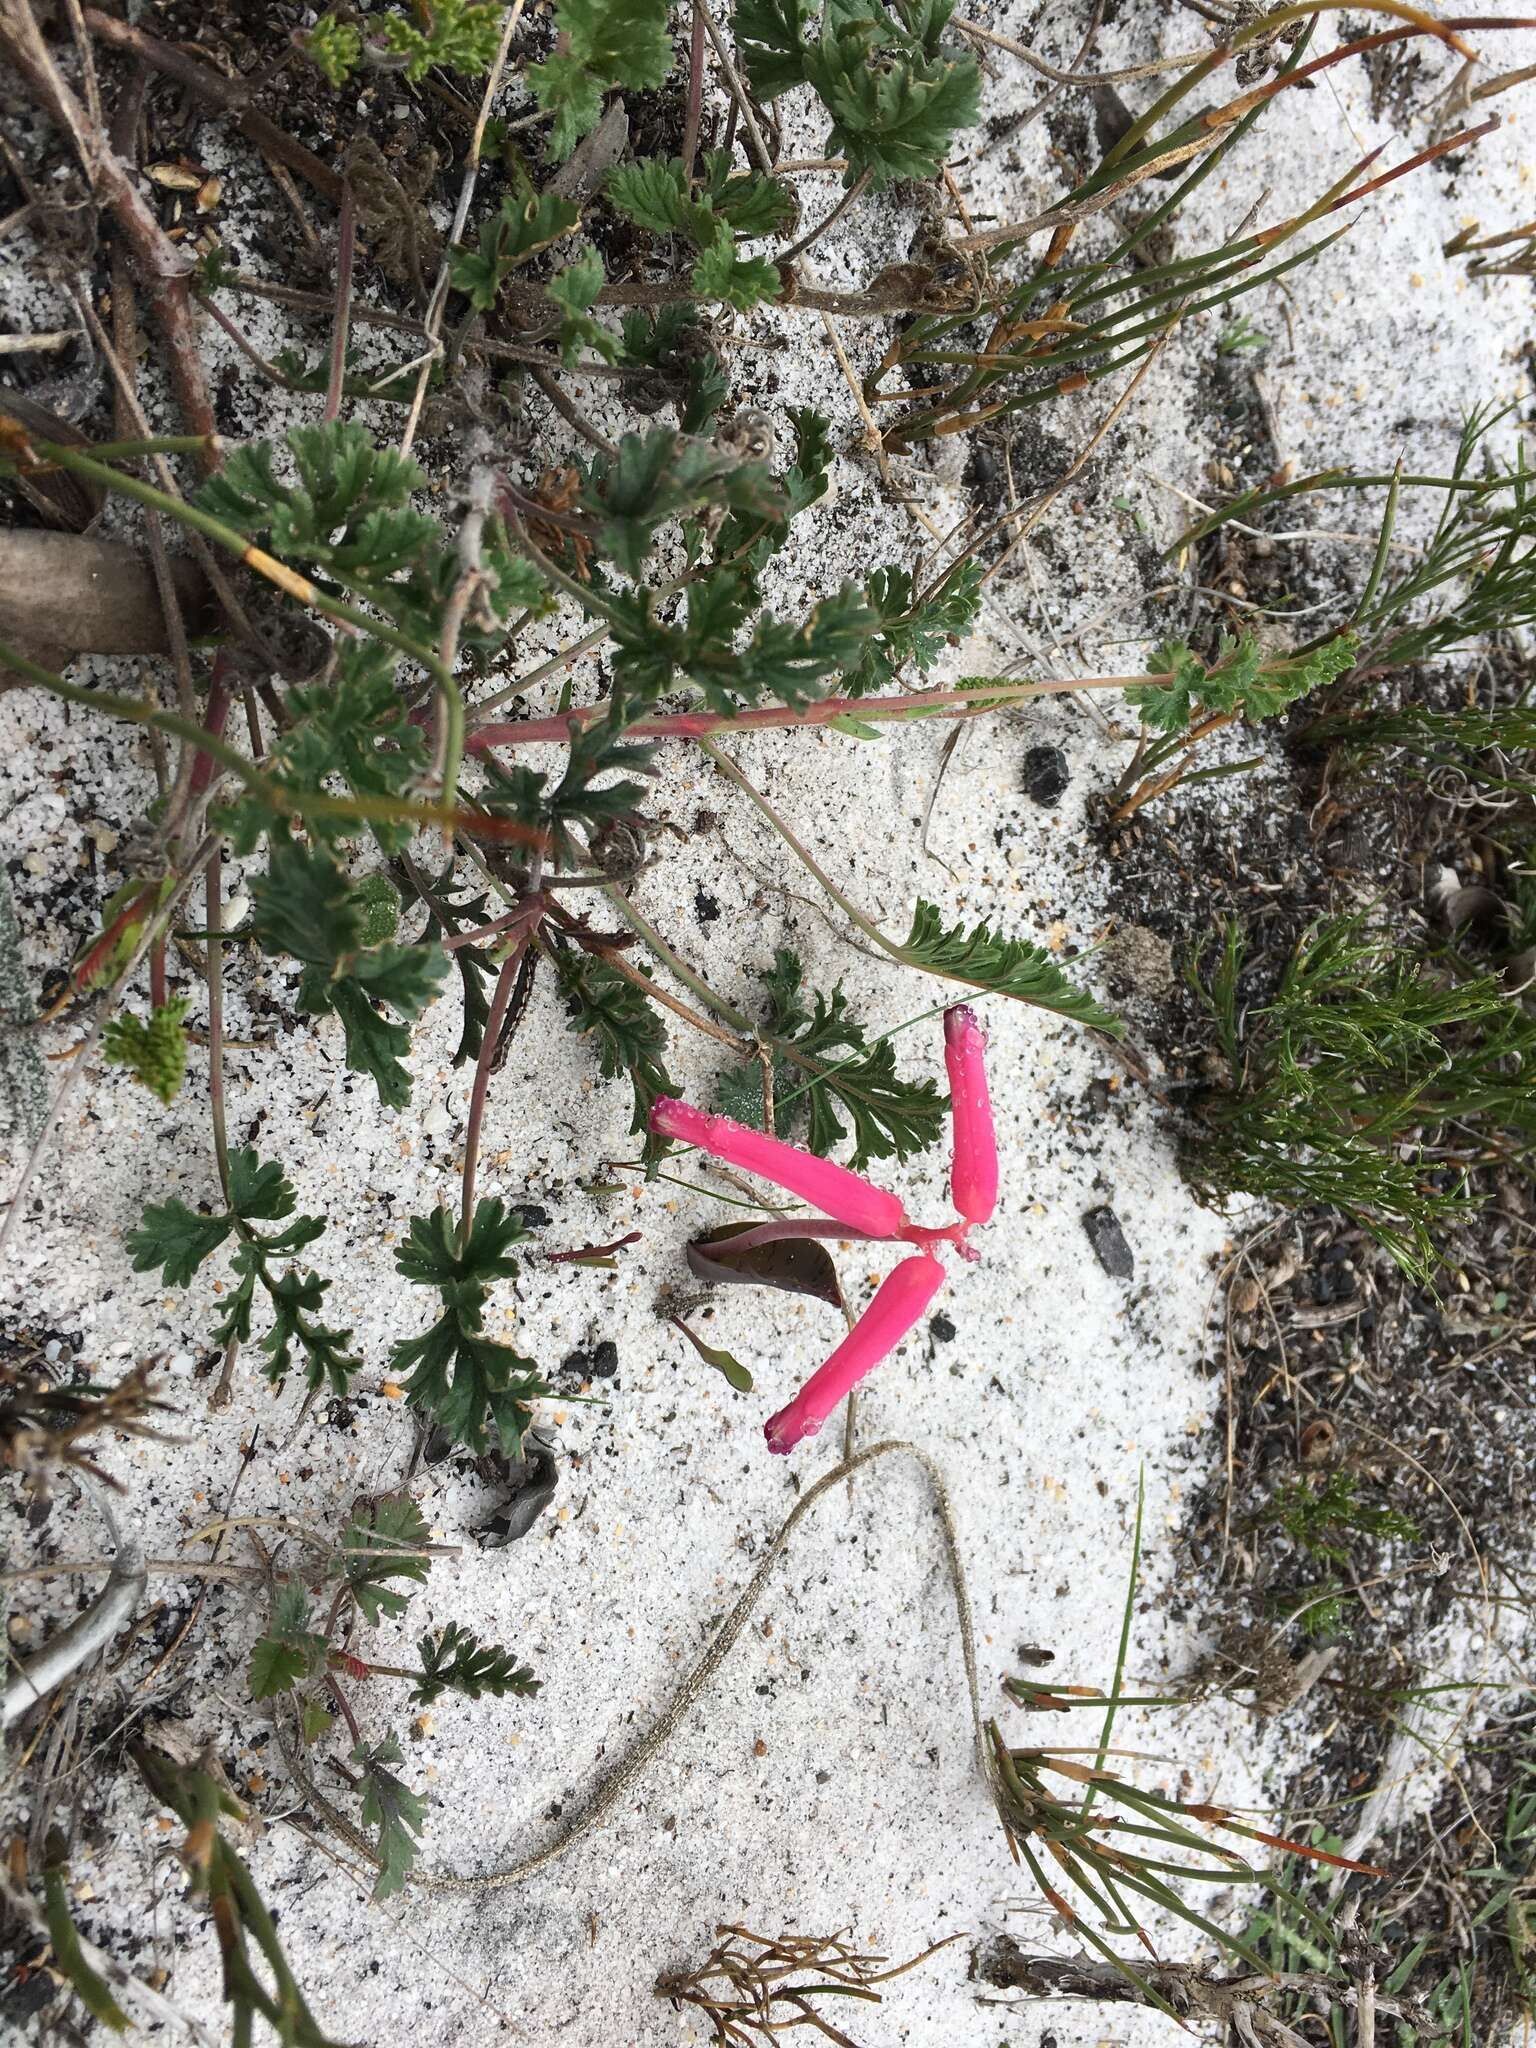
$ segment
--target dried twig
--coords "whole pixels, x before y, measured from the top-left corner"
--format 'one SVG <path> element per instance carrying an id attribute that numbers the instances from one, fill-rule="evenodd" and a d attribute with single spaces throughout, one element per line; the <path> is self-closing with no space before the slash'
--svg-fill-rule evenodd
<path id="1" fill-rule="evenodd" d="M 808 2026 L 831 2041 L 853 2048 L 850 2038 L 830 2024 L 811 2001 L 819 1996 L 881 2004 L 882 1994 L 870 1988 L 914 1969 L 943 1948 L 964 1937 L 957 1933 L 933 1944 L 906 1963 L 887 1968 L 886 1956 L 857 1951 L 843 1933 L 822 1937 L 787 1933 L 765 1938 L 742 1926 L 723 1924 L 716 1927 L 717 1945 L 695 1971 L 662 1973 L 654 1991 L 677 2007 L 691 2007 L 707 2016 L 716 2044 L 770 2042 L 788 2028 Z"/>

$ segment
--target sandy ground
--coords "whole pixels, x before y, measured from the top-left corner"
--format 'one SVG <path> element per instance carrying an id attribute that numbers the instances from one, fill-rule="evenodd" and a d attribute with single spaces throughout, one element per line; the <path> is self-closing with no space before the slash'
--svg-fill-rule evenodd
<path id="1" fill-rule="evenodd" d="M 802 1528 L 723 1674 L 602 1830 L 514 1891 L 370 1906 L 318 1847 L 280 1823 L 298 1807 L 242 1674 L 260 1619 L 242 1594 L 213 1589 L 173 1699 L 266 1818 L 251 1857 L 315 2011 L 340 2039 L 672 2044 L 704 2037 L 650 1994 L 656 1972 L 703 1956 L 717 1921 L 832 1931 L 900 1958 L 958 1929 L 1069 1948 L 1007 1855 L 972 1760 L 955 1614 L 933 1510 L 915 1465 L 891 1459 L 825 1500 Z M 487 1114 L 483 1191 L 549 1210 L 548 1250 L 643 1233 L 612 1275 L 531 1261 L 492 1315 L 547 1370 L 600 1337 L 618 1346 L 618 1375 L 543 1415 L 564 1460 L 556 1506 L 516 1546 L 476 1547 L 497 1497 L 449 1460 L 413 1486 L 437 1539 L 463 1547 L 373 1648 L 382 1659 L 451 1618 L 519 1649 L 544 1684 L 534 1701 L 441 1702 L 423 1724 L 362 1692 L 365 1733 L 407 1733 L 407 1775 L 431 1795 L 424 1867 L 489 1872 L 555 1837 L 617 1758 L 651 1726 L 797 1493 L 837 1456 L 833 1430 L 787 1465 L 764 1454 L 759 1427 L 836 1339 L 830 1309 L 736 1291 L 697 1326 L 753 1366 L 758 1391 L 736 1396 L 656 1318 L 658 1291 L 689 1288 L 681 1247 L 720 1212 L 707 1196 L 621 1168 L 595 1197 L 604 1161 L 634 1161 L 625 1089 L 601 1082 L 549 986 L 539 988 Z M 859 1440 L 912 1439 L 944 1470 L 975 1607 L 983 1701 L 1015 1733 L 1038 1730 L 996 1691 L 1022 1642 L 1054 1649 L 1053 1678 L 1102 1685 L 1113 1671 L 1139 1476 L 1146 1481 L 1146 1530 L 1130 1674 L 1157 1683 L 1197 1662 L 1200 1616 L 1168 1619 L 1184 1497 L 1210 1468 L 1216 1383 L 1198 1366 L 1214 1267 L 1233 1224 L 1194 1205 L 1155 1107 L 1075 1027 L 995 1001 L 984 1008 L 1002 1144 L 1002 1202 L 978 1267 L 956 1267 L 939 1302 L 954 1337 L 918 1333 L 868 1386 Z M 98 1376 L 156 1357 L 181 1408 L 180 1443 L 112 1452 L 151 1552 L 163 1556 L 223 1505 L 258 1424 L 238 1506 L 336 1530 L 355 1495 L 401 1481 L 411 1432 L 385 1387 L 388 1346 L 421 1323 L 422 1301 L 392 1266 L 408 1218 L 455 1194 L 470 1075 L 450 1069 L 458 1004 L 439 1002 L 417 1034 L 413 1107 L 392 1115 L 341 1068 L 339 1031 L 251 1018 L 263 971 L 254 957 L 232 966 L 229 1055 L 230 1130 L 285 1159 L 304 1207 L 330 1220 L 315 1258 L 366 1362 L 346 1409 L 300 1415 L 246 1364 L 227 1412 L 207 1414 L 206 1361 L 222 1256 L 183 1294 L 131 1274 L 122 1241 L 148 1198 L 214 1199 L 201 1054 L 170 1111 L 108 1070 L 77 1092 L 0 1291 L 10 1324 L 63 1339 Z M 1529 100 L 1500 99 L 1505 125 L 1469 155 L 1392 188 L 1319 263 L 1250 301 L 1280 444 L 1298 466 L 1446 463 L 1463 404 L 1526 391 L 1527 283 L 1472 283 L 1440 247 L 1469 218 L 1492 232 L 1530 215 Z M 967 733 L 935 805 L 928 858 L 916 843 L 944 735 L 920 728 L 871 744 L 834 734 L 762 736 L 733 750 L 873 916 L 903 931 L 915 897 L 1060 947 L 1102 935 L 1105 875 L 1082 818 L 1126 752 L 1085 709 L 1062 705 L 1006 714 Z M 1205 319 L 1176 337 L 1092 472 L 1047 523 L 1068 571 L 1026 549 L 953 672 L 982 673 L 1024 656 L 1038 675 L 1130 666 L 1145 654 L 1135 527 L 1163 546 L 1187 516 L 1166 483 L 1205 496 L 1206 422 L 1191 401 L 1220 324 Z M 872 1029 L 921 1015 L 934 987 L 841 944 L 785 851 L 699 759 L 673 755 L 651 808 L 689 832 L 642 881 L 635 901 L 708 977 L 742 995 L 777 943 L 795 944 L 820 986 L 840 977 Z M 38 976 L 87 929 L 78 895 L 60 898 L 98 824 L 117 825 L 152 791 L 146 756 L 117 730 L 20 693 L 0 702 L 0 811 L 27 963 Z M 75 1863 L 82 1924 L 217 2030 L 217 1960 L 139 1786 L 90 1788 Z M 1180 247 L 1291 211 L 1379 142 L 1397 162 L 1428 139 L 1371 117 L 1366 79 L 1352 66 L 1282 101 L 1185 219 Z M 1112 2009 L 979 2010 L 962 1941 L 895 1986 L 860 2041 L 1073 2048 L 1172 2040 L 1167 2022 Z M 1140 1768 L 1192 1797 L 1262 1805 L 1284 1796 L 1286 1745 L 1233 1704 L 1124 1719 L 1120 1740 L 1173 1761 Z M 917 530 L 849 453 L 774 595 L 913 556 Z M 764 314 L 739 324 L 738 396 L 782 407 L 814 397 L 856 452 L 859 421 L 817 323 Z M 1041 125 L 954 174 L 980 224 L 1058 189 Z M 813 258 L 820 280 L 853 283 L 903 250 L 909 220 L 894 203 L 861 210 Z M 1212 792 L 1235 837 L 1257 835 L 1287 785 L 1269 770 Z M 1054 813 L 1020 793 L 1022 752 L 1043 738 L 1065 746 L 1072 785 Z M 1068 60 L 1082 35 L 1076 7 L 982 16 Z M 1080 1218 L 1110 1202 L 1136 1257 L 1129 1283 L 1099 1269 Z M 946 1213 L 942 1153 L 880 1176 L 922 1218 Z M 950 450 L 916 492 L 940 532 L 961 509 Z M 44 1554 L 96 1550 L 91 1510 L 57 1509 Z M 1102 416 L 1104 390 L 1045 416 L 1070 453 Z M 1149 55 L 1141 9 L 1099 39 L 1105 66 Z M 899 1039 L 906 1069 L 943 1078 L 934 1016 Z M 984 111 L 1027 105 L 1038 86 L 1000 56 Z M 720 1062 L 679 1038 L 673 1071 L 702 1100 Z M 250 170 L 230 177 L 227 236 L 268 202 Z M 57 325 L 51 293 L 22 282 L 17 324 Z M 100 1711 L 129 1710 L 142 1670 L 131 1663 L 106 1684 Z M 247 382 L 238 394 L 251 431 L 284 413 Z M 1536 40 L 1507 36 L 1497 66 L 1532 61 Z M 1198 19 L 1176 15 L 1161 47 L 1197 43 Z M 179 1616 L 192 1588 L 163 1578 L 151 1590 Z M 279 324 L 246 302 L 252 335 L 277 344 Z M 46 1629 L 59 1592 L 18 1600 Z M 822 131 L 806 116 L 788 145 L 814 154 Z M 844 1284 L 863 1293 L 866 1261 L 848 1251 Z M 849 331 L 856 368 L 884 342 Z M 0 1139 L 8 1179 L 23 1148 Z"/>

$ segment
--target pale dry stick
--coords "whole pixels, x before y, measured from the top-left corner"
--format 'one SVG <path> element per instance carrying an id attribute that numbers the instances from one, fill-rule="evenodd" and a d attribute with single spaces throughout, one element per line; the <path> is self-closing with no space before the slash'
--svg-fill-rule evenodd
<path id="1" fill-rule="evenodd" d="M 322 415 L 322 423 L 334 422 L 340 414 L 345 378 L 345 361 L 349 336 L 355 255 L 355 199 L 350 181 L 344 181 L 338 235 L 336 300 L 334 309 L 331 354 L 326 395 Z"/>
<path id="2" fill-rule="evenodd" d="M 228 1530 L 274 1528 L 309 1546 L 329 1553 L 337 1546 L 329 1539 L 291 1518 L 267 1516 L 223 1517 L 214 1520 L 182 1539 L 184 1545 L 207 1541 Z M 462 1555 L 462 1546 L 400 1541 L 390 1547 L 367 1545 L 369 1557 L 390 1558 L 454 1557 Z"/>
<path id="3" fill-rule="evenodd" d="M 824 329 L 863 423 L 866 450 L 875 460 L 883 484 L 889 486 L 891 482 L 890 468 L 880 431 L 874 420 L 831 317 L 825 310 L 820 315 Z"/>
<path id="4" fill-rule="evenodd" d="M 134 1618 L 144 1593 L 146 1580 L 142 1547 L 135 1535 L 122 1535 L 105 1491 L 83 1480 L 84 1488 L 94 1501 L 117 1548 L 106 1587 L 89 1608 L 51 1637 L 0 1692 L 0 1728 L 8 1728 L 107 1648 L 112 1639 Z"/>
<path id="5" fill-rule="evenodd" d="M 200 1563 L 193 1561 L 150 1558 L 144 1561 L 144 1569 L 149 1576 L 227 1579 L 258 1578 L 263 1576 L 259 1567 L 219 1562 Z M 91 1558 L 59 1561 L 0 1571 L 0 1586 L 48 1577 L 110 1573 L 114 1568 L 114 1559 Z"/>
<path id="6" fill-rule="evenodd" d="M 76 1929 L 76 1938 L 85 1961 L 105 1980 L 120 2003 L 137 2011 L 144 2024 L 181 2028 L 204 2048 L 220 2048 L 220 2041 L 198 2020 L 130 1972 L 121 1961 L 82 1936 Z M 44 1940 L 52 1939 L 45 1914 L 28 1889 L 13 1876 L 7 1864 L 0 1862 L 0 1895 L 9 1909 Z"/>
<path id="7" fill-rule="evenodd" d="M 605 622 L 573 643 L 570 647 L 471 707 L 474 713 L 479 716 L 526 692 L 542 681 L 572 665 L 585 655 L 601 646 L 611 635 L 612 627 Z"/>
<path id="8" fill-rule="evenodd" d="M 400 444 L 400 454 L 410 454 L 425 402 L 431 363 L 440 353 L 441 328 L 450 282 L 453 249 L 464 229 L 476 186 L 485 131 L 506 63 L 511 41 L 523 13 L 526 0 L 513 0 L 504 22 L 501 41 L 487 80 L 470 146 L 452 226 L 444 244 L 444 250 L 429 306 L 426 325 L 429 338 L 439 347 L 421 367 Z"/>
<path id="9" fill-rule="evenodd" d="M 83 16 L 80 0 L 66 0 L 71 32 L 85 88 L 87 109 L 92 126 L 99 135 L 106 131 L 98 78 L 92 45 Z"/>
<path id="10" fill-rule="evenodd" d="M 67 345 L 80 339 L 77 328 L 43 333 L 0 335 L 0 354 L 46 353 L 60 350 Z"/>
<path id="11" fill-rule="evenodd" d="M 867 189 L 871 173 L 866 169 L 858 177 L 853 185 L 848 187 L 828 213 L 789 248 L 774 258 L 778 264 L 792 264 L 830 230 Z"/>
<path id="12" fill-rule="evenodd" d="M 75 1052 L 67 1074 L 57 1090 L 42 1127 L 24 1163 L 16 1185 L 8 1199 L 7 1213 L 0 1227 L 0 1259 L 5 1254 L 17 1232 L 28 1194 L 79 1078 L 87 1070 L 107 1022 L 124 988 L 169 924 L 187 892 L 213 855 L 219 841 L 211 835 L 200 847 L 167 901 L 151 916 L 129 960 L 105 994 L 84 1040 Z"/>
<path id="13" fill-rule="evenodd" d="M 1058 479 L 1021 510 L 1024 516 L 1003 552 L 982 578 L 984 584 L 991 581 L 1004 566 L 1015 549 L 1039 523 L 1059 495 L 1080 473 L 1105 436 L 1119 421 L 1135 397 L 1144 379 L 1151 371 L 1179 325 L 1181 313 L 1176 312 L 1123 391 L 1078 454 Z M 979 547 L 995 533 L 1012 523 L 1016 515 L 1010 511 L 977 536 L 971 546 Z"/>
<path id="14" fill-rule="evenodd" d="M 970 1702 L 977 1767 L 995 1800 L 996 1786 L 980 1701 L 971 1607 L 946 1487 L 938 1466 L 916 1444 L 888 1439 L 860 1451 L 850 1463 L 839 1461 L 802 1495 L 770 1541 L 736 1603 L 700 1659 L 680 1685 L 654 1726 L 600 1783 L 591 1799 L 555 1840 L 508 1868 L 475 1876 L 413 1871 L 408 1881 L 431 1891 L 471 1894 L 510 1888 L 561 1857 L 600 1825 L 667 1744 L 688 1710 L 700 1699 L 745 1628 L 773 1568 L 799 1522 L 820 1499 L 852 1472 L 890 1454 L 907 1453 L 921 1465 L 932 1490 L 957 1610 L 957 1622 Z M 381 1861 L 372 1842 L 316 1788 L 280 1713 L 273 1725 L 282 1754 L 296 1783 L 335 1831 L 376 1869 Z"/>
<path id="15" fill-rule="evenodd" d="M 1048 85 L 1018 118 L 1000 125 L 994 137 L 979 153 L 972 156 L 971 162 L 984 161 L 1031 126 L 1057 97 L 1061 89 L 1061 80 Z M 1094 0 L 1088 28 L 1070 67 L 1073 72 L 1080 71 L 1090 52 L 1102 24 L 1105 0 Z"/>
<path id="16" fill-rule="evenodd" d="M 1058 84 L 1092 87 L 1130 82 L 1175 70 L 1187 70 L 1204 61 L 1212 54 L 1209 49 L 1151 60 L 1143 64 L 1106 72 L 1088 73 L 1056 67 L 1016 40 L 964 17 L 954 16 L 950 25 L 959 32 L 1006 51 L 1020 59 L 1040 75 Z"/>
<path id="17" fill-rule="evenodd" d="M 772 162 L 748 95 L 726 48 L 718 25 L 706 0 L 695 0 L 728 90 L 741 115 L 744 128 L 759 169 L 772 176 Z"/>
<path id="18" fill-rule="evenodd" d="M 1380 533 L 1367 534 L 1322 528 L 1277 532 L 1269 532 L 1229 518 L 1223 523 L 1226 529 L 1271 542 L 1301 542 L 1319 540 L 1331 540 L 1368 546 L 1375 550 L 1380 544 Z M 1196 497 L 1143 465 L 1143 474 L 1160 487 L 1207 517 L 1219 509 Z M 1423 550 L 1418 544 L 1393 539 L 1387 544 L 1395 551 L 1412 555 L 1422 554 Z"/>

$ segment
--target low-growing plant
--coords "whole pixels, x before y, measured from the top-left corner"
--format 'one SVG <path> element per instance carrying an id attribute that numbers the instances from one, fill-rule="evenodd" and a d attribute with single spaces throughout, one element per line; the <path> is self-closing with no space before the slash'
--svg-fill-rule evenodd
<path id="1" fill-rule="evenodd" d="M 359 1626 L 373 1627 L 403 1615 L 416 1588 L 426 1582 L 431 1558 L 427 1526 L 414 1502 L 404 1493 L 376 1499 L 348 1523 L 334 1552 L 321 1549 L 314 1566 L 274 1580 L 269 1627 L 251 1651 L 246 1675 L 252 1700 L 279 1703 L 277 1711 L 287 1713 L 291 1739 L 316 1754 L 341 1720 L 356 1775 L 332 1763 L 356 1793 L 379 1872 L 373 1896 L 380 1900 L 403 1888 L 416 1857 L 427 1801 L 398 1775 L 404 1754 L 394 1736 L 365 1742 L 349 1696 L 349 1688 L 379 1679 L 405 1681 L 412 1704 L 428 1708 L 448 1691 L 470 1699 L 532 1696 L 540 1687 L 531 1670 L 512 1653 L 453 1622 L 421 1635 L 410 1667 L 362 1657 L 350 1645 Z"/>
<path id="2" fill-rule="evenodd" d="M 1496 976 L 1461 977 L 1447 959 L 1404 950 L 1363 913 L 1321 920 L 1290 950 L 1272 995 L 1245 988 L 1246 939 L 1237 920 L 1226 920 L 1212 963 L 1194 960 L 1191 981 L 1209 1011 L 1231 1081 L 1204 1093 L 1196 1106 L 1198 1133 L 1186 1150 L 1187 1167 L 1196 1185 L 1214 1198 L 1247 1193 L 1294 1207 L 1327 1204 L 1353 1219 L 1412 1276 L 1428 1285 L 1438 1258 L 1437 1233 L 1469 1211 L 1462 1170 L 1430 1159 L 1436 1135 L 1451 1125 L 1477 1133 L 1485 1144 L 1522 1150 L 1532 1137 L 1532 1102 L 1526 1074 L 1536 1050 L 1536 1024 Z"/>
<path id="3" fill-rule="evenodd" d="M 1253 724 L 1277 714 L 1312 691 L 1329 684 L 1354 664 L 1358 645 L 1347 632 L 1296 659 L 1267 660 L 1257 636 L 1245 635 L 1235 641 L 1224 636 L 1215 662 L 1209 665 L 1180 641 L 1162 646 L 1151 657 L 1159 681 L 1129 688 L 1126 698 L 1139 714 L 1143 730 L 1132 757 L 1110 795 L 1115 822 L 1128 818 L 1154 798 L 1184 783 L 1221 779 L 1257 765 L 1255 760 L 1198 769 L 1190 767 L 1191 750 L 1211 734 L 1245 719 Z"/>

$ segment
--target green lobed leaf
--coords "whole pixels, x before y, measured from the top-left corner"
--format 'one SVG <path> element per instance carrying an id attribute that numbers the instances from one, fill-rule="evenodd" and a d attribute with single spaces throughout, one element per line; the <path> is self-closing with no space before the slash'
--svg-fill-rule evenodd
<path id="1" fill-rule="evenodd" d="M 413 794 L 428 765 L 423 728 L 411 722 L 395 684 L 396 655 L 376 641 L 346 640 L 339 643 L 334 672 L 326 681 L 289 690 L 285 705 L 293 721 L 263 765 L 269 779 L 294 793 L 297 808 L 304 795 L 338 779 L 354 796 L 404 798 Z M 384 852 L 397 852 L 409 843 L 413 829 L 407 821 L 371 820 L 368 827 Z M 349 817 L 318 815 L 308 827 L 315 838 L 329 842 L 355 837 L 360 826 Z M 243 800 L 236 810 L 254 809 L 256 831 L 265 831 L 273 808 L 265 798 Z"/>
<path id="2" fill-rule="evenodd" d="M 475 1700 L 487 1694 L 498 1698 L 508 1694 L 529 1698 L 542 1688 L 529 1666 L 521 1665 L 514 1654 L 498 1646 L 484 1643 L 458 1624 L 451 1621 L 435 1635 L 429 1632 L 421 1637 L 417 1648 L 423 1670 L 411 1696 L 416 1704 L 429 1705 L 448 1689 Z"/>
<path id="3" fill-rule="evenodd" d="M 469 1328 L 450 1310 L 420 1336 L 397 1343 L 391 1354 L 392 1367 L 406 1378 L 408 1403 L 430 1416 L 457 1442 L 480 1454 L 488 1448 L 489 1432 L 494 1429 L 505 1457 L 518 1458 L 530 1418 L 528 1403 L 554 1393 L 541 1377 L 533 1361 Z"/>
<path id="4" fill-rule="evenodd" d="M 1049 954 L 1030 942 L 1007 939 L 980 922 L 967 932 L 958 924 L 946 930 L 938 908 L 920 900 L 914 912 L 912 929 L 901 950 L 912 965 L 974 987 L 1046 1009 L 1117 1037 L 1123 1034 L 1123 1025 L 1063 973 Z"/>
<path id="5" fill-rule="evenodd" d="M 1170 642 L 1153 652 L 1153 669 L 1171 671 L 1170 682 L 1128 687 L 1126 699 L 1137 709 L 1147 730 L 1170 734 L 1184 733 L 1199 715 L 1239 713 L 1255 721 L 1273 715 L 1312 690 L 1332 682 L 1352 666 L 1359 650 L 1355 635 L 1346 632 L 1300 659 L 1267 664 L 1257 635 L 1245 634 L 1235 640 L 1223 634 L 1216 664 L 1210 667 L 1183 642 Z"/>
<path id="6" fill-rule="evenodd" d="M 323 1637 L 290 1638 L 268 1635 L 259 1639 L 253 1647 L 246 1672 L 251 1698 L 259 1702 L 289 1691 L 312 1675 L 318 1667 L 316 1645 L 320 1664 L 325 1658 L 325 1641 Z"/>
<path id="7" fill-rule="evenodd" d="M 593 349 L 606 361 L 616 361 L 620 345 L 612 332 L 590 316 L 590 311 L 604 285 L 605 273 L 602 258 L 595 249 L 587 248 L 579 257 L 550 280 L 544 287 L 545 295 L 562 313 L 556 341 L 564 365 L 574 367 L 584 345 Z"/>
<path id="8" fill-rule="evenodd" d="M 828 999 L 816 992 L 813 1012 L 804 1006 L 801 962 L 793 950 L 778 948 L 772 970 L 762 976 L 770 1005 L 765 1035 L 826 1063 L 822 1071 L 810 1076 L 798 1064 L 780 1056 L 774 1060 L 775 1135 L 789 1138 L 803 1110 L 808 1118 L 807 1148 L 824 1157 L 849 1133 L 838 1112 L 852 1123 L 855 1148 L 849 1164 L 856 1170 L 888 1156 L 902 1161 L 940 1141 L 947 1100 L 932 1081 L 906 1082 L 896 1073 L 894 1045 L 888 1037 L 870 1046 L 862 1026 L 849 1015 L 840 984 Z M 763 1128 L 761 1070 L 754 1064 L 731 1069 L 716 1083 L 719 1110 L 754 1128 Z"/>
<path id="9" fill-rule="evenodd" d="M 603 1078 L 627 1078 L 633 1091 L 632 1134 L 647 1133 L 650 1108 L 658 1096 L 677 1092 L 665 1066 L 666 1030 L 656 1009 L 634 985 L 599 958 L 572 950 L 563 950 L 555 955 L 556 974 L 572 1011 L 570 1030 L 592 1037 Z"/>
<path id="10" fill-rule="evenodd" d="M 125 1240 L 135 1272 L 145 1272 L 160 1268 L 166 1286 L 188 1287 L 198 1267 L 223 1243 L 233 1225 L 229 1214 L 205 1215 L 192 1211 L 177 1197 L 163 1203 L 146 1205 L 139 1225 Z"/>
<path id="11" fill-rule="evenodd" d="M 235 1215 L 247 1222 L 282 1220 L 296 1207 L 296 1192 L 278 1162 L 261 1162 L 253 1147 L 233 1148 L 229 1155 L 229 1184 L 231 1205 Z"/>
<path id="12" fill-rule="evenodd" d="M 858 696 L 894 685 L 902 668 L 911 662 L 926 676 L 946 646 L 958 643 L 971 629 L 980 610 L 983 567 L 972 558 L 961 563 L 930 596 L 918 601 L 910 572 L 894 564 L 874 571 L 867 586 L 867 601 L 881 621 L 880 630 L 868 640 L 861 659 L 844 680 L 847 694 Z"/>
<path id="13" fill-rule="evenodd" d="M 409 1789 L 388 1766 L 403 1762 L 403 1753 L 394 1737 L 375 1744 L 358 1743 L 351 1753 L 351 1760 L 362 1769 L 362 1814 L 365 1825 L 378 1829 L 377 1849 L 381 1868 L 372 1896 L 377 1903 L 403 1889 L 418 1852 L 420 1831 L 426 1816 L 427 1800 Z"/>
<path id="14" fill-rule="evenodd" d="M 699 297 L 719 301 L 739 311 L 749 311 L 760 304 L 777 300 L 782 294 L 782 281 L 775 265 L 762 256 L 739 257 L 730 226 L 722 221 L 716 229 L 713 240 L 702 250 L 692 274 L 691 287 Z"/>
<path id="15" fill-rule="evenodd" d="M 660 87 L 673 65 L 673 48 L 668 30 L 666 0 L 561 0 L 555 23 L 566 49 L 528 70 L 527 83 L 540 107 L 556 117 L 548 145 L 552 158 L 567 158 L 578 140 L 598 124 L 603 92 L 618 84 L 637 91 Z"/>
<path id="16" fill-rule="evenodd" d="M 376 1625 L 384 1614 L 393 1616 L 404 1612 L 409 1597 L 385 1583 L 391 1579 L 409 1580 L 413 1586 L 425 1583 L 429 1568 L 428 1557 L 408 1554 L 411 1547 L 425 1544 L 430 1534 L 426 1523 L 411 1496 L 403 1492 L 380 1497 L 344 1528 L 339 1552 L 332 1562 L 332 1572 L 344 1580 L 366 1620 Z"/>

